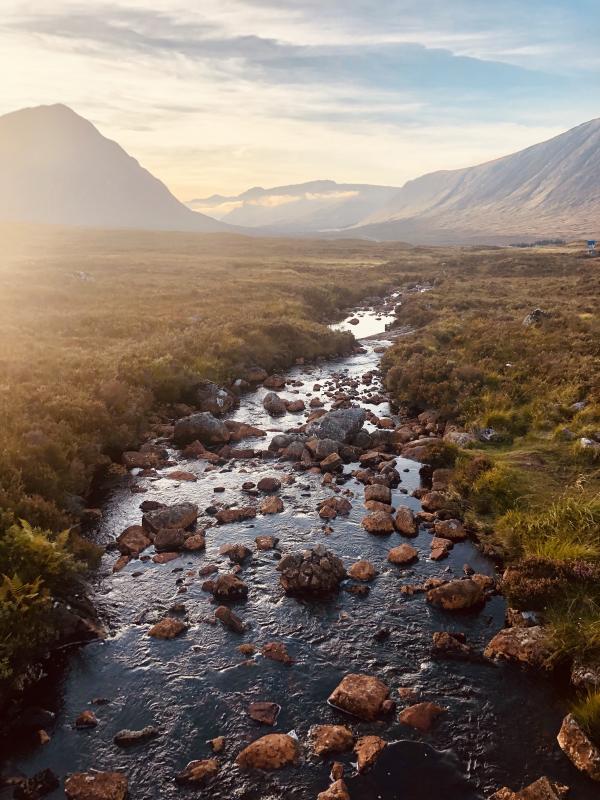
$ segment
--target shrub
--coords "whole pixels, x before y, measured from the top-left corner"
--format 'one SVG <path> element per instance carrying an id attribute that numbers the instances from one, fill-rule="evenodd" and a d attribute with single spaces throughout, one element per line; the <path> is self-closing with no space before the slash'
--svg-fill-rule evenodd
<path id="1" fill-rule="evenodd" d="M 571 708 L 571 712 L 579 724 L 595 744 L 600 746 L 600 690 L 591 691 L 585 696 L 577 701 Z"/>

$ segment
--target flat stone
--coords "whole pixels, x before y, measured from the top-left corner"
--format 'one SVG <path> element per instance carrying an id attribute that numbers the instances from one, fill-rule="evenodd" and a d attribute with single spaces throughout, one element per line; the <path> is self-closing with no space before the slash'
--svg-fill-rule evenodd
<path id="1" fill-rule="evenodd" d="M 296 761 L 299 756 L 299 746 L 297 740 L 286 734 L 274 734 L 266 735 L 255 741 L 242 750 L 236 759 L 236 764 L 242 768 L 263 769 L 269 770 L 281 768 Z"/>
<path id="2" fill-rule="evenodd" d="M 558 744 L 576 768 L 587 775 L 590 779 L 600 782 L 600 750 L 589 738 L 572 714 L 568 714 L 564 719 L 557 738 Z"/>
<path id="3" fill-rule="evenodd" d="M 333 752 L 343 752 L 351 749 L 354 742 L 354 737 L 351 731 L 348 727 L 341 725 L 314 725 L 310 732 L 310 737 L 313 750 L 317 756 L 324 756 Z"/>
<path id="4" fill-rule="evenodd" d="M 428 732 L 439 715 L 444 712 L 444 709 L 438 705 L 430 702 L 423 702 L 408 707 L 402 710 L 398 717 L 399 721 L 424 733 Z"/>
<path id="5" fill-rule="evenodd" d="M 119 772 L 89 772 L 87 773 L 73 773 L 66 778 L 64 788 L 68 800 L 124 800 L 127 794 L 128 784 L 126 776 Z"/>
<path id="6" fill-rule="evenodd" d="M 373 720 L 377 717 L 381 710 L 382 705 L 389 695 L 389 689 L 383 682 L 376 677 L 362 674 L 347 674 L 333 691 L 328 700 L 332 705 L 360 718 L 368 721 Z"/>
<path id="7" fill-rule="evenodd" d="M 148 633 L 148 635 L 158 639 L 173 639 L 187 629 L 187 625 L 181 621 L 173 618 L 168 617 L 161 620 L 151 627 Z"/>
<path id="8" fill-rule="evenodd" d="M 418 559 L 418 551 L 413 547 L 407 544 L 402 544 L 391 549 L 388 554 L 387 560 L 391 563 L 397 565 L 404 565 L 412 563 Z"/>
<path id="9" fill-rule="evenodd" d="M 362 559 L 352 564 L 348 571 L 348 575 L 354 579 L 367 582 L 372 581 L 378 574 L 376 569 L 370 561 Z"/>
<path id="10" fill-rule="evenodd" d="M 155 726 L 149 725 L 142 729 L 136 730 L 123 729 L 116 734 L 113 739 L 114 743 L 121 747 L 125 747 L 142 743 L 158 736 L 159 732 Z"/>
<path id="11" fill-rule="evenodd" d="M 380 754 L 386 746 L 387 742 L 378 736 L 374 735 L 367 735 L 358 739 L 354 747 L 354 751 L 357 756 L 357 760 L 358 772 L 361 773 L 365 771 L 374 764 Z"/>
<path id="12" fill-rule="evenodd" d="M 281 706 L 275 703 L 269 702 L 252 702 L 248 708 L 248 715 L 254 720 L 266 725 L 274 725 L 281 710 Z"/>

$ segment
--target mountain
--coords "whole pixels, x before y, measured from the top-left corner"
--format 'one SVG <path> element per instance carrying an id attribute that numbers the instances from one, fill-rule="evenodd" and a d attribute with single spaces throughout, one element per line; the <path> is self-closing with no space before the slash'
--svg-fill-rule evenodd
<path id="1" fill-rule="evenodd" d="M 195 199 L 188 202 L 189 206 L 228 223 L 282 234 L 313 233 L 344 228 L 358 224 L 394 197 L 399 191 L 398 187 L 379 186 L 364 184 L 341 184 L 326 179 L 299 184 L 282 186 L 267 189 L 255 187 L 239 195 L 231 196 L 214 195 L 203 199 Z"/>
<path id="2" fill-rule="evenodd" d="M 156 179 L 116 143 L 102 136 L 92 124 L 63 104 L 23 109 L 0 117 L 0 220 L 120 228 L 132 228 L 210 232 L 230 229 L 227 225 L 192 211 L 174 197 L 163 183 Z"/>
<path id="3" fill-rule="evenodd" d="M 400 239 L 415 243 L 487 242 L 492 243 L 550 237 L 574 238 L 600 235 L 600 119 L 594 119 L 552 139 L 519 152 L 475 167 L 450 171 L 435 172 L 408 182 L 391 198 L 343 234 L 387 240 Z"/>

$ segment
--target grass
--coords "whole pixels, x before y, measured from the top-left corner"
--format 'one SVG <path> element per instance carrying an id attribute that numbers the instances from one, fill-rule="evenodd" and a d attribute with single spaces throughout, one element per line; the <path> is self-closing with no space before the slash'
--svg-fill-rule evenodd
<path id="1" fill-rule="evenodd" d="M 592 691 L 575 703 L 572 707 L 571 712 L 579 724 L 594 743 L 600 746 L 600 690 Z"/>

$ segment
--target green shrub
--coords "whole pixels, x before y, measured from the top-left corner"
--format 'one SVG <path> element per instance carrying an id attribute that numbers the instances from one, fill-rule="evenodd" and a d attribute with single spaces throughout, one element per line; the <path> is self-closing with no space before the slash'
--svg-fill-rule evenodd
<path id="1" fill-rule="evenodd" d="M 579 724 L 594 743 L 600 746 L 600 690 L 591 691 L 585 696 L 577 701 L 571 708 L 571 712 Z"/>

